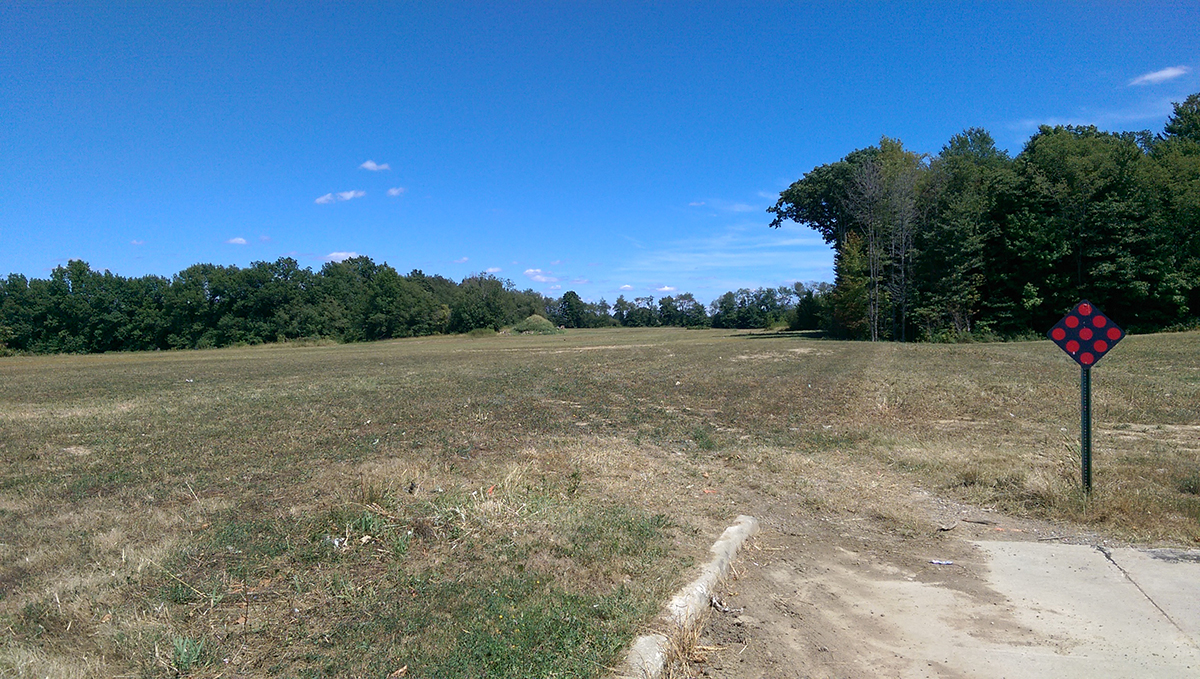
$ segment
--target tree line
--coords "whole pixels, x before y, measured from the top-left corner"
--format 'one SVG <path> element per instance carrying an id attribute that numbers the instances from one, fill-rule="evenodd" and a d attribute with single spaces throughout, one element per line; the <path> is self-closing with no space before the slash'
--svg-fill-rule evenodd
<path id="1" fill-rule="evenodd" d="M 326 264 L 317 272 L 299 266 L 291 257 L 244 267 L 197 264 L 169 278 L 154 275 L 130 278 L 91 269 L 87 263 L 75 259 L 55 269 L 48 279 L 29 279 L 14 273 L 0 283 L 0 348 L 38 353 L 82 353 L 160 349 L 204 348 L 324 337 L 349 342 L 425 335 L 507 325 L 544 310 L 546 299 L 532 290 L 518 291 L 510 283 L 486 274 L 468 277 L 460 283 L 416 270 L 402 276 L 393 268 L 364 256 Z"/>
<path id="2" fill-rule="evenodd" d="M 771 226 L 793 221 L 817 230 L 835 251 L 834 287 L 816 299 L 817 324 L 838 336 L 868 340 L 947 339 L 1039 335 L 1080 299 L 1087 297 L 1130 331 L 1145 332 L 1195 324 L 1200 310 L 1200 93 L 1176 105 L 1162 132 L 1104 132 L 1093 126 L 1041 126 L 1014 158 L 998 149 L 988 132 L 975 127 L 953 137 L 936 156 L 919 155 L 886 136 L 875 146 L 853 151 L 839 161 L 814 168 L 780 194 Z"/>
<path id="3" fill-rule="evenodd" d="M 126 277 L 93 269 L 84 261 L 74 260 L 53 270 L 48 279 L 29 279 L 17 273 L 0 280 L 0 353 L 90 353 L 163 349 L 193 349 L 317 338 L 356 342 L 510 327 L 536 314 L 564 327 L 653 326 L 755 328 L 785 323 L 803 296 L 804 285 L 728 292 L 706 308 L 689 293 L 663 297 L 618 298 L 615 304 L 586 302 L 573 290 L 554 300 L 530 289 L 518 290 L 511 281 L 488 274 L 471 275 L 459 282 L 415 270 L 403 276 L 389 265 L 361 256 L 325 265 L 316 272 L 287 257 L 271 262 L 255 262 L 246 268 L 199 263 L 171 276 Z"/>

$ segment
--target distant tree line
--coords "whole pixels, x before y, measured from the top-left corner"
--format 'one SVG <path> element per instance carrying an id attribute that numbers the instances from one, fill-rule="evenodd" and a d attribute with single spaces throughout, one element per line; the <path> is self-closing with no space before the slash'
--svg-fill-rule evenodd
<path id="1" fill-rule="evenodd" d="M 953 137 L 935 157 L 907 151 L 899 140 L 883 138 L 877 146 L 856 150 L 839 161 L 814 168 L 780 194 L 771 226 L 793 221 L 816 229 L 835 250 L 834 288 L 813 297 L 819 325 L 838 336 L 870 340 L 951 339 L 973 336 L 1018 336 L 1043 332 L 1079 299 L 1087 297 L 1128 330 L 1143 332 L 1196 323 L 1200 307 L 1200 93 L 1176 104 L 1163 132 L 1109 133 L 1090 126 L 1041 126 L 1015 158 L 997 149 L 989 133 L 975 127 Z"/>
<path id="2" fill-rule="evenodd" d="M 510 282 L 485 274 L 468 277 L 459 283 L 415 270 L 404 276 L 391 267 L 362 256 L 326 264 L 317 272 L 299 266 L 293 258 L 282 258 L 274 262 L 256 262 L 247 268 L 199 263 L 169 278 L 154 276 L 130 278 L 93 270 L 78 259 L 56 268 L 47 279 L 29 279 L 14 273 L 0 283 L 0 348 L 39 353 L 70 353 L 214 347 L 323 337 L 352 342 L 465 331 L 485 327 L 499 328 L 546 311 L 547 298 L 531 290 L 517 291 Z"/>
<path id="3" fill-rule="evenodd" d="M 253 263 L 247 268 L 199 263 L 169 278 L 154 275 L 132 278 L 94 269 L 77 259 L 55 269 L 48 279 L 30 279 L 15 273 L 0 281 L 0 352 L 67 353 L 204 348 L 315 338 L 354 342 L 510 327 L 536 314 L 564 327 L 655 326 L 757 328 L 788 323 L 808 287 L 799 286 L 728 292 L 707 308 L 688 293 L 662 297 L 619 298 L 615 304 L 586 302 L 572 290 L 555 300 L 532 290 L 519 290 L 509 281 L 487 274 L 472 275 L 459 282 L 415 270 L 404 276 L 387 264 L 362 256 L 326 264 L 318 271 L 300 267 L 293 258 Z"/>

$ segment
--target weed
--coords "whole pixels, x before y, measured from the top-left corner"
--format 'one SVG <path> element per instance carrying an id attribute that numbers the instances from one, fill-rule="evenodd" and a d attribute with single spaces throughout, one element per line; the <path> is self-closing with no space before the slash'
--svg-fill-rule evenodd
<path id="1" fill-rule="evenodd" d="M 1192 495 L 1200 496 L 1200 471 L 1195 471 L 1179 479 L 1176 483 L 1176 488 L 1181 493 Z"/>
<path id="2" fill-rule="evenodd" d="M 172 665 L 175 671 L 181 675 L 188 674 L 194 669 L 200 667 L 204 656 L 205 647 L 203 642 L 187 637 L 175 636 L 172 641 L 173 652 Z"/>
<path id="3" fill-rule="evenodd" d="M 697 427 L 692 432 L 692 439 L 700 450 L 710 451 L 716 449 L 717 445 L 707 429 L 702 427 Z"/>

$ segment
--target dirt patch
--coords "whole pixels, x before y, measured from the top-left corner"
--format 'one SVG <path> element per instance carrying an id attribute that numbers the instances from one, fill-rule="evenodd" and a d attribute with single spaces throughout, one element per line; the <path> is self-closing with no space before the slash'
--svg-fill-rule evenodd
<path id="1" fill-rule="evenodd" d="M 963 645 L 980 644 L 998 647 L 1043 647 L 1040 652 L 1066 652 L 1072 642 L 1068 639 L 1042 638 L 1015 615 L 1011 603 L 987 584 L 985 556 L 971 541 L 990 538 L 1086 542 L 1097 536 L 955 503 L 916 488 L 888 494 L 898 513 L 919 526 L 916 531 L 898 530 L 896 523 L 878 511 L 852 514 L 814 513 L 794 502 L 776 505 L 771 516 L 762 517 L 763 531 L 744 549 L 734 565 L 735 576 L 726 583 L 699 639 L 693 661 L 676 669 L 677 676 L 760 678 L 786 676 L 856 678 L 887 676 L 958 676 L 951 663 L 939 663 L 935 657 L 952 658 Z M 949 616 L 924 618 L 930 610 L 953 611 Z"/>

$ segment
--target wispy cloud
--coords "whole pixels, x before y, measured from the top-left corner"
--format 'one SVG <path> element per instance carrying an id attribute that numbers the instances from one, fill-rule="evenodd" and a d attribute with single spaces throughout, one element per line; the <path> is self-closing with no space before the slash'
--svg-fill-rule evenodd
<path id="1" fill-rule="evenodd" d="M 319 197 L 313 201 L 317 204 L 329 204 L 338 201 L 338 202 L 347 201 L 365 196 L 367 192 L 359 190 L 352 190 L 333 193 L 329 193 Z"/>
<path id="2" fill-rule="evenodd" d="M 260 235 L 259 239 L 261 243 L 262 242 L 269 242 L 271 241 L 271 237 L 266 235 Z"/>
<path id="3" fill-rule="evenodd" d="M 590 285 L 591 281 L 585 278 L 580 277 L 572 280 L 571 283 L 575 285 Z"/>
<path id="4" fill-rule="evenodd" d="M 228 244 L 241 245 L 246 245 L 248 241 L 244 238 L 240 237 L 237 237 L 229 239 L 224 242 Z"/>
<path id="5" fill-rule="evenodd" d="M 133 240 L 132 239 L 131 244 L 137 246 L 144 245 L 145 241 L 143 240 Z"/>
<path id="6" fill-rule="evenodd" d="M 704 206 L 720 212 L 737 214 L 742 213 L 758 212 L 766 208 L 744 202 L 710 198 L 708 201 L 691 203 L 688 205 L 697 207 Z"/>
<path id="7" fill-rule="evenodd" d="M 666 243 L 659 247 L 630 253 L 632 257 L 616 269 L 615 274 L 634 284 L 622 286 L 621 290 L 649 288 L 665 292 L 664 287 L 681 288 L 704 296 L 742 287 L 773 285 L 788 278 L 804 280 L 827 280 L 832 274 L 832 253 L 828 245 L 813 230 L 794 224 L 787 224 L 778 229 L 770 229 L 760 222 L 730 226 L 706 235 Z M 673 280 L 673 286 L 663 286 L 660 281 Z"/>
<path id="8" fill-rule="evenodd" d="M 361 256 L 359 253 L 351 251 L 338 251 L 336 252 L 332 252 L 322 258 L 327 261 L 334 262 L 340 262 L 344 260 Z"/>
<path id="9" fill-rule="evenodd" d="M 499 267 L 490 267 L 485 270 L 486 273 L 488 273 L 492 274 L 499 273 L 503 270 Z"/>
<path id="10" fill-rule="evenodd" d="M 562 260 L 555 260 L 551 262 L 551 265 L 555 265 L 556 266 L 562 263 Z"/>
<path id="11" fill-rule="evenodd" d="M 523 271 L 525 276 L 536 282 L 547 283 L 557 283 L 559 279 L 540 269 L 531 269 L 533 268 Z"/>
<path id="12" fill-rule="evenodd" d="M 553 285 L 548 288 L 551 290 L 559 290 L 563 287 L 560 285 Z"/>
<path id="13" fill-rule="evenodd" d="M 655 288 L 656 291 L 662 293 L 668 292 L 672 292 L 677 290 L 677 288 L 667 285 L 663 285 L 663 286 Z"/>
<path id="14" fill-rule="evenodd" d="M 1052 126 L 1081 126 L 1094 125 L 1102 129 L 1127 129 L 1131 125 L 1143 125 L 1149 122 L 1164 122 L 1174 109 L 1170 98 L 1156 98 L 1118 109 L 1083 110 L 1072 116 L 1051 116 L 1043 118 L 1024 119 L 1009 126 L 1013 131 L 1023 134 L 1033 133 L 1042 125 Z"/>
<path id="15" fill-rule="evenodd" d="M 1186 66 L 1174 66 L 1141 75 L 1129 82 L 1129 86 L 1154 85 L 1178 78 L 1190 72 L 1190 68 Z"/>
<path id="16" fill-rule="evenodd" d="M 733 213 L 743 213 L 760 211 L 759 207 L 748 203 L 718 199 L 711 199 L 703 201 L 693 201 L 688 203 L 688 207 L 706 207 L 720 212 Z"/>
<path id="17" fill-rule="evenodd" d="M 381 171 L 390 170 L 390 166 L 386 163 L 382 164 L 378 164 L 371 160 L 367 160 L 359 166 L 362 169 L 366 169 L 372 171 Z"/>
<path id="18" fill-rule="evenodd" d="M 458 259 L 454 260 L 453 259 L 453 263 L 458 264 L 466 263 L 469 259 L 469 258 L 465 256 Z"/>
<path id="19" fill-rule="evenodd" d="M 387 190 L 387 195 L 391 197 L 397 197 L 401 195 L 407 191 L 404 187 L 394 187 Z"/>

